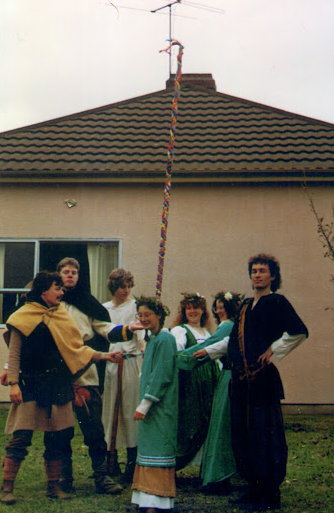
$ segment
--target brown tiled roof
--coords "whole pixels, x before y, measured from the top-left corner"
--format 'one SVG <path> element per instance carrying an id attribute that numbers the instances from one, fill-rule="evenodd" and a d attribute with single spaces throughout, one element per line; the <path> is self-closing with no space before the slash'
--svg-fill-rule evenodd
<path id="1" fill-rule="evenodd" d="M 332 181 L 334 177 L 334 125 L 300 116 L 223 94 L 195 85 L 184 83 L 181 90 L 176 133 L 173 181 L 225 181 L 232 182 L 255 181 L 301 181 L 305 172 L 308 179 L 319 181 Z M 0 180 L 5 181 L 62 181 L 162 181 L 164 177 L 171 116 L 173 89 L 166 89 L 161 91 L 88 111 L 0 134 Z"/>

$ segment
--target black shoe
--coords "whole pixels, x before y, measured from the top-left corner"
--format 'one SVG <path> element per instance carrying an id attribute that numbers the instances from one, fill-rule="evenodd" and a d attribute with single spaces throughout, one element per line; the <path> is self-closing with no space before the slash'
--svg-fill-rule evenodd
<path id="1" fill-rule="evenodd" d="M 59 485 L 62 491 L 68 494 L 74 493 L 75 492 L 75 488 L 73 485 L 73 480 L 70 480 L 62 479 L 59 481 Z"/>
<path id="2" fill-rule="evenodd" d="M 233 505 L 250 505 L 259 503 L 261 499 L 254 489 L 250 488 L 248 488 L 241 496 L 235 499 L 229 499 L 229 503 Z"/>
<path id="3" fill-rule="evenodd" d="M 265 497 L 262 497 L 257 501 L 250 505 L 252 511 L 256 512 L 271 511 L 280 509 L 281 506 L 280 495 L 276 496 Z"/>
<path id="4" fill-rule="evenodd" d="M 217 482 L 210 483 L 207 485 L 201 488 L 201 492 L 210 495 L 227 495 L 231 493 L 231 487 L 230 480 L 228 479 L 224 479 L 224 480 Z"/>
<path id="5" fill-rule="evenodd" d="M 277 490 L 276 491 L 272 493 L 266 497 L 267 507 L 268 510 L 276 510 L 281 508 L 280 490 Z"/>

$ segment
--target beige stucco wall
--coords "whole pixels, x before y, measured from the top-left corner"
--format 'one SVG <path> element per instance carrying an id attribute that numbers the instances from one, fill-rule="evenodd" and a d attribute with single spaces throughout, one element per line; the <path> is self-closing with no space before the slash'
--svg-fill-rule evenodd
<path id="1" fill-rule="evenodd" d="M 181 185 L 174 183 L 172 189 L 162 299 L 171 309 L 174 318 L 181 291 L 198 291 L 206 296 L 211 306 L 212 295 L 222 289 L 230 289 L 251 295 L 251 291 L 247 272 L 247 258 L 259 252 L 270 252 L 280 260 L 283 279 L 282 293 L 291 301 L 309 329 L 310 337 L 303 345 L 278 364 L 282 376 L 288 403 L 334 404 L 334 376 L 333 312 L 325 309 L 333 305 L 334 284 L 330 282 L 333 264 L 323 257 L 323 249 L 317 235 L 316 223 L 304 193 L 298 186 L 271 186 Z M 163 192 L 163 185 L 79 185 L 1 186 L 0 217 L 0 237 L 72 238 L 121 238 L 123 242 L 122 266 L 131 270 L 135 275 L 136 282 L 135 293 L 154 295 L 155 289 Z M 315 187 L 310 189 L 320 213 L 330 216 L 333 196 L 331 187 Z M 69 209 L 64 202 L 65 198 L 76 198 L 77 206 Z M 1 348 L 1 362 L 7 357 L 3 342 Z M 4 400 L 5 390 L 2 386 L 0 400 Z"/>

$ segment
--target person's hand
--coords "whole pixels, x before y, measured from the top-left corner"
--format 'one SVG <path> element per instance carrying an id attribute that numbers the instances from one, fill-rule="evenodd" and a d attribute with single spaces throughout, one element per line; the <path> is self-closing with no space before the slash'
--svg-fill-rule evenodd
<path id="1" fill-rule="evenodd" d="M 10 395 L 10 399 L 12 403 L 17 404 L 21 404 L 22 402 L 22 394 L 20 388 L 18 384 L 13 384 L 12 386 L 11 384 Z"/>
<path id="2" fill-rule="evenodd" d="M 121 352 L 120 351 L 116 351 L 108 354 L 109 356 L 110 361 L 115 363 L 119 363 L 121 362 L 123 357 Z"/>
<path id="3" fill-rule="evenodd" d="M 122 354 L 120 351 L 116 351 L 116 352 L 107 353 L 103 353 L 103 355 L 101 359 L 110 361 L 114 363 L 120 363 L 120 362 L 122 359 Z"/>
<path id="4" fill-rule="evenodd" d="M 145 414 L 141 413 L 140 412 L 136 410 L 134 414 L 134 420 L 143 420 L 145 418 Z"/>
<path id="5" fill-rule="evenodd" d="M 141 321 L 136 321 L 132 323 L 129 326 L 130 331 L 133 332 L 137 330 L 140 330 L 144 329 L 144 328 L 140 322 Z"/>
<path id="6" fill-rule="evenodd" d="M 273 354 L 271 347 L 270 347 L 258 358 L 258 362 L 262 364 L 262 365 L 267 364 L 267 366 L 270 362 L 270 359 Z"/>
<path id="7" fill-rule="evenodd" d="M 8 377 L 8 370 L 6 369 L 4 369 L 0 377 L 0 379 L 1 385 L 6 386 L 8 386 L 7 375 Z"/>
<path id="8" fill-rule="evenodd" d="M 200 358 L 207 356 L 208 354 L 206 350 L 207 349 L 203 349 L 198 351 L 192 354 L 193 358 L 197 359 Z"/>

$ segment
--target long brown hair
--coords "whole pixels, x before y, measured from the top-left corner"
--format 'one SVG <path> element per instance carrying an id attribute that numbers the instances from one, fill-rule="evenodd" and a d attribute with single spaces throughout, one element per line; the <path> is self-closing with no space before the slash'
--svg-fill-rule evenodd
<path id="1" fill-rule="evenodd" d="M 206 299 L 198 293 L 189 293 L 185 292 L 181 293 L 184 297 L 180 302 L 178 313 L 172 325 L 173 327 L 176 326 L 189 323 L 186 315 L 186 306 L 191 305 L 195 308 L 201 308 L 203 311 L 200 323 L 201 327 L 205 327 L 209 330 L 211 323 L 210 314 L 207 305 Z"/>

